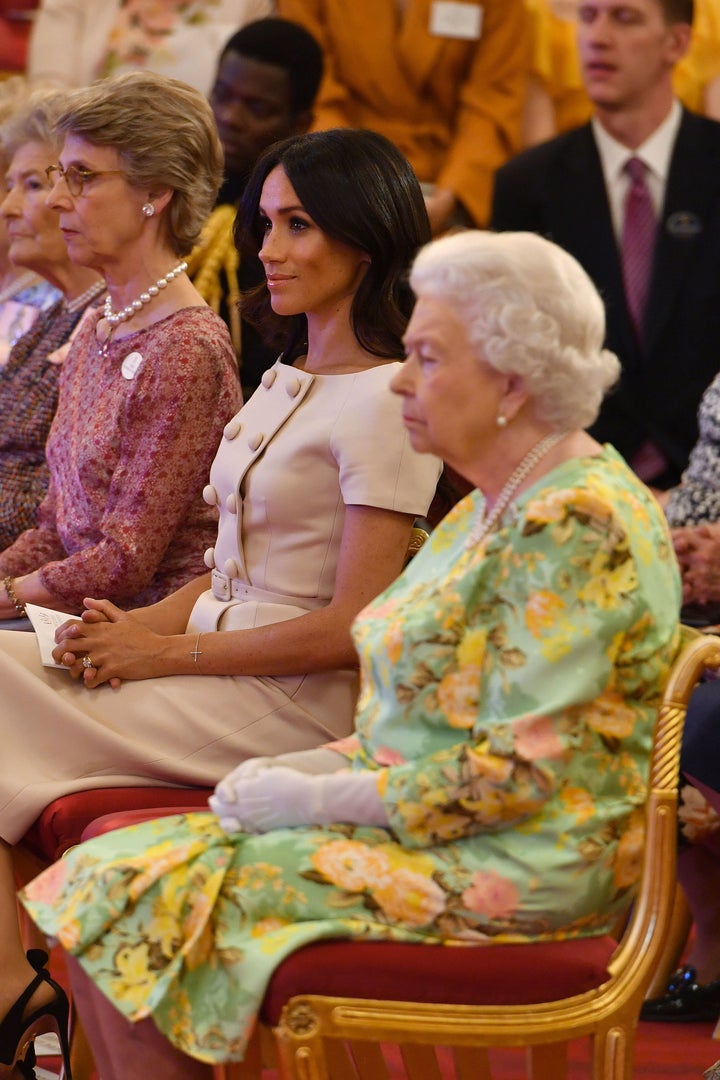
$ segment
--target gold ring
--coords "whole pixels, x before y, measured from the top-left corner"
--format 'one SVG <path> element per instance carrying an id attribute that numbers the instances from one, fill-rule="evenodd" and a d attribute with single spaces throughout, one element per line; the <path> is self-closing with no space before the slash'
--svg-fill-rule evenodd
<path id="1" fill-rule="evenodd" d="M 82 657 L 82 664 L 84 669 L 86 670 L 90 669 L 94 667 L 93 663 L 90 658 L 88 654 Z"/>

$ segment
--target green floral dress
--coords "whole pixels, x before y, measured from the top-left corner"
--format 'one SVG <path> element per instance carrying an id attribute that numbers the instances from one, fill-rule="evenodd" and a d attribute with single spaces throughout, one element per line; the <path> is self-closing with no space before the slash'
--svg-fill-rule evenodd
<path id="1" fill-rule="evenodd" d="M 604 933 L 633 890 L 642 849 L 647 762 L 653 723 L 664 682 L 678 646 L 679 578 L 661 511 L 612 448 L 600 456 L 564 463 L 523 494 L 500 530 L 475 546 L 464 541 L 483 501 L 476 491 L 452 511 L 398 581 L 360 615 L 354 630 L 364 676 L 355 737 L 334 745 L 348 754 L 354 768 L 375 769 L 392 828 L 349 827 L 279 829 L 264 835 L 224 835 L 210 813 L 176 816 L 104 835 L 76 849 L 27 887 L 22 900 L 39 925 L 69 949 L 118 1008 L 133 1019 L 149 1015 L 180 1049 L 209 1062 L 242 1057 L 268 978 L 283 958 L 303 944 L 320 938 L 347 937 L 484 945 L 499 940 L 547 940 Z"/>

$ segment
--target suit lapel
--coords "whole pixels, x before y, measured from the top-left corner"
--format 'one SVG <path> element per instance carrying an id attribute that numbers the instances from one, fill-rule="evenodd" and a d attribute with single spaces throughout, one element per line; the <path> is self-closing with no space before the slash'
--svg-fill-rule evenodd
<path id="1" fill-rule="evenodd" d="M 659 222 L 645 325 L 646 350 L 650 352 L 671 315 L 676 296 L 699 249 L 705 242 L 704 235 L 708 227 L 711 208 L 717 202 L 720 185 L 720 161 L 714 149 L 710 151 L 703 136 L 705 121 L 696 115 L 684 111 L 672 156 L 663 209 Z"/>

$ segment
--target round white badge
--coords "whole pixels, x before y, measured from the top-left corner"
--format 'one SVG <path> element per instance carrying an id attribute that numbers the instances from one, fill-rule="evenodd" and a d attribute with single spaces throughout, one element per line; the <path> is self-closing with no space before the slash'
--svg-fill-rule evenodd
<path id="1" fill-rule="evenodd" d="M 122 363 L 121 370 L 122 376 L 128 380 L 132 380 L 135 376 L 143 361 L 143 358 L 140 352 L 133 352 L 125 357 Z"/>

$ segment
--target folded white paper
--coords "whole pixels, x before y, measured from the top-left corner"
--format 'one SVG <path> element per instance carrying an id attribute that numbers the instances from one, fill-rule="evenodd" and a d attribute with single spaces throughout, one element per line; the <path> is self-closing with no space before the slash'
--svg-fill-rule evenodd
<path id="1" fill-rule="evenodd" d="M 77 617 L 70 614 L 27 603 L 25 603 L 26 613 L 31 622 L 36 634 L 42 663 L 45 666 L 67 670 L 62 664 L 58 664 L 53 660 L 52 652 L 56 645 L 55 632 L 58 627 L 68 620 Z"/>

